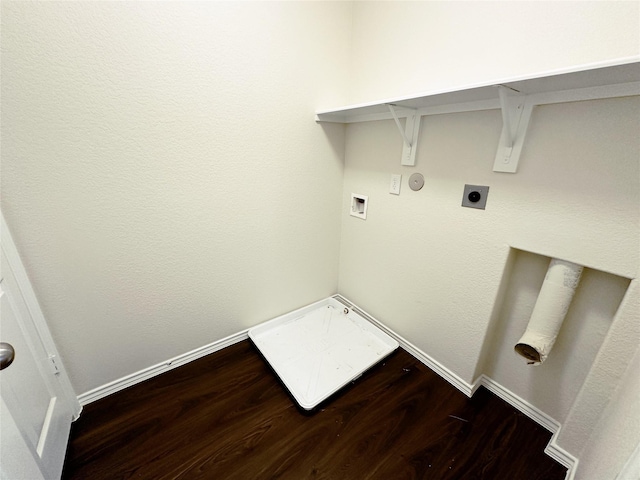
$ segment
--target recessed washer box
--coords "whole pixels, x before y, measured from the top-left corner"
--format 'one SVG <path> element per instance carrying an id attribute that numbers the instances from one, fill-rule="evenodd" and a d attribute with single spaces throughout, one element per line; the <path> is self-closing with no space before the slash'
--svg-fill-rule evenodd
<path id="1" fill-rule="evenodd" d="M 311 410 L 393 352 L 399 346 L 397 341 L 384 332 L 358 312 L 334 298 L 329 298 L 261 324 L 249 330 L 249 337 L 300 406 L 306 410 Z"/>
<path id="2" fill-rule="evenodd" d="M 368 196 L 352 193 L 351 196 L 350 211 L 350 215 L 361 219 L 366 220 L 368 204 Z"/>
<path id="3" fill-rule="evenodd" d="M 481 209 L 485 209 L 487 198 L 488 196 L 489 186 L 485 186 L 471 185 L 465 184 L 462 201 L 462 206 L 467 207 Z"/>

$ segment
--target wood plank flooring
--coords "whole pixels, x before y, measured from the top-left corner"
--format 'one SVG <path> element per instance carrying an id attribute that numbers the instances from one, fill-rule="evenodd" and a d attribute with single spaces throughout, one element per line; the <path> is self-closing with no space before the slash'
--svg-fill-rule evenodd
<path id="1" fill-rule="evenodd" d="M 542 453 L 552 434 L 481 387 L 471 400 L 403 350 L 398 351 L 312 413 L 306 413 L 298 408 L 249 341 L 245 341 L 85 406 L 79 421 L 74 423 L 63 474 L 64 479 L 292 479 L 467 479 L 552 480 L 565 478 L 566 469 Z"/>

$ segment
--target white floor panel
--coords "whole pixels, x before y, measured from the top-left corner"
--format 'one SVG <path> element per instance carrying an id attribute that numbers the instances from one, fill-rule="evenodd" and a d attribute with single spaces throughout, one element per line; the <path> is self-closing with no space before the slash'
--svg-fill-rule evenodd
<path id="1" fill-rule="evenodd" d="M 261 324 L 248 331 L 250 338 L 302 408 L 310 410 L 373 366 L 397 348 L 398 344 L 395 340 L 371 323 L 332 297 L 312 305 Z"/>

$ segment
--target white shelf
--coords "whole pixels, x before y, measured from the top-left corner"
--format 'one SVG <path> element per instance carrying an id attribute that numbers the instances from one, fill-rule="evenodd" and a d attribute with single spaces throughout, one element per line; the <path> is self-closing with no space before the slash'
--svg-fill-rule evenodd
<path id="1" fill-rule="evenodd" d="M 466 86 L 454 89 L 426 92 L 415 95 L 359 104 L 316 112 L 316 120 L 320 122 L 348 123 L 393 118 L 388 108 L 389 104 L 410 109 L 424 110 L 421 114 L 425 115 L 458 111 L 467 111 L 500 108 L 497 86 L 502 85 L 525 95 L 583 91 L 587 99 L 602 98 L 640 94 L 640 58 L 635 57 L 614 63 L 589 65 L 566 70 L 548 72 L 535 76 L 500 79 L 493 82 Z M 411 112 L 400 108 L 397 112 L 399 117 L 405 117 Z M 568 101 L 578 98 L 575 94 L 567 95 Z M 558 103 L 564 100 L 558 100 L 550 103 Z M 605 94 L 608 89 L 612 94 Z"/>
<path id="2" fill-rule="evenodd" d="M 640 95 L 640 56 L 614 62 L 595 64 L 543 73 L 539 75 L 498 80 L 493 82 L 437 91 L 320 111 L 316 113 L 316 122 L 348 123 L 390 119 L 395 120 L 403 142 L 401 165 L 414 166 L 415 162 L 421 117 L 427 115 L 494 109 L 502 109 L 503 127 L 494 162 L 493 170 L 497 172 L 516 173 L 530 118 L 534 107 L 538 105 L 607 98 Z M 404 127 L 398 119 L 403 117 L 407 118 Z"/>

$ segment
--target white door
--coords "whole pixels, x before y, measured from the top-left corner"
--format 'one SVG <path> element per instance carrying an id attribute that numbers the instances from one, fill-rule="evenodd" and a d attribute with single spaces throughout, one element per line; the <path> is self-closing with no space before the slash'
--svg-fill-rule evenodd
<path id="1" fill-rule="evenodd" d="M 0 475 L 2 479 L 12 480 L 59 479 L 61 473 L 72 420 L 79 415 L 80 407 L 62 365 L 34 294 L 3 218 L 2 219 L 1 242 L 0 295 L 0 341 L 11 345 L 15 351 L 14 361 L 0 371 Z"/>

